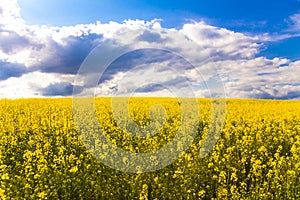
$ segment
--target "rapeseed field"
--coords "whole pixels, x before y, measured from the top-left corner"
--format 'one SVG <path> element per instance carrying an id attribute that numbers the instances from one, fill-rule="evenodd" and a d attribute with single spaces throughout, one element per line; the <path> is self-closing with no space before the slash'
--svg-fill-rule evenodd
<path id="1" fill-rule="evenodd" d="M 215 146 L 205 157 L 200 157 L 199 153 L 205 137 L 208 132 L 211 121 L 211 99 L 197 99 L 200 114 L 197 119 L 196 133 L 192 143 L 182 155 L 168 166 L 151 172 L 130 173 L 112 168 L 100 162 L 87 144 L 98 143 L 88 135 L 100 127 L 103 132 L 113 144 L 127 151 L 138 153 L 156 151 L 171 142 L 182 125 L 180 103 L 174 98 L 131 98 L 128 110 L 130 118 L 134 121 L 135 125 L 121 113 L 122 109 L 112 110 L 111 98 L 95 98 L 95 108 L 99 126 L 90 125 L 88 130 L 79 130 L 75 123 L 71 98 L 63 98 L 51 99 L 44 98 L 40 99 L 20 99 L 14 100 L 4 99 L 0 100 L 0 199 L 7 199 L 300 199 L 300 101 L 233 99 L 226 100 L 226 115 L 223 128 Z M 162 105 L 153 108 L 159 111 L 164 110 L 163 115 L 151 115 L 149 108 L 154 105 Z M 148 130 L 142 128 L 150 124 L 154 126 Z M 126 163 L 128 158 L 124 157 L 119 162 Z M 84 115 L 85 123 L 89 123 L 88 117 Z M 152 130 L 159 130 L 154 135 Z M 191 121 L 195 122 L 195 118 L 191 117 Z M 156 119 L 162 119 L 152 123 Z M 157 162 L 153 156 L 153 162 Z"/>

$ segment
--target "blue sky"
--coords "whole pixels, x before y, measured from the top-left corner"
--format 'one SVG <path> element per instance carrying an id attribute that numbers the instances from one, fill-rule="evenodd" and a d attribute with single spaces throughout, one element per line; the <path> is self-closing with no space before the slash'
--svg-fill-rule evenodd
<path id="1" fill-rule="evenodd" d="M 178 27 L 190 19 L 195 20 L 206 19 L 213 25 L 221 26 L 227 28 L 231 28 L 235 30 L 269 32 L 280 32 L 289 27 L 285 20 L 290 16 L 298 12 L 300 7 L 300 1 L 294 0 L 283 1 L 259 0 L 248 1 L 230 0 L 225 1 L 217 0 L 205 0 L 197 1 L 193 0 L 179 1 L 163 0 L 165 1 L 155 0 L 148 0 L 144 1 L 136 0 L 130 0 L 126 1 L 118 0 L 103 0 L 99 1 L 95 0 L 86 1 L 80 0 L 66 0 L 62 1 L 56 0 L 50 1 L 28 0 L 19 0 L 19 4 L 22 8 L 21 13 L 24 19 L 29 23 L 33 24 L 64 25 L 73 25 L 81 23 L 92 23 L 98 20 L 104 23 L 111 21 L 121 22 L 127 19 L 137 19 L 150 20 L 155 18 L 159 18 L 163 19 L 162 25 L 166 27 Z"/>
<path id="2" fill-rule="evenodd" d="M 219 0 L 189 0 L 185 1 L 159 0 L 148 0 L 144 1 L 138 0 L 131 0 L 127 1 L 117 0 L 92 0 L 88 1 L 80 0 L 66 0 L 62 1 L 58 0 L 49 1 L 31 0 L 19 0 L 19 4 L 22 8 L 21 13 L 23 17 L 28 23 L 33 24 L 61 26 L 93 23 L 97 21 L 104 23 L 111 21 L 115 21 L 120 23 L 127 19 L 134 19 L 151 20 L 157 18 L 162 20 L 161 24 L 165 27 L 174 28 L 180 27 L 189 20 L 199 20 L 203 19 L 213 25 L 248 34 L 268 33 L 275 34 L 283 34 L 287 32 L 291 25 L 289 17 L 300 11 L 300 1 L 296 0 L 281 1 L 265 0 L 242 1 L 238 0 L 229 0 L 225 1 Z M 272 57 L 279 56 L 284 56 L 293 59 L 298 59 L 300 51 L 300 38 L 288 39 L 277 42 L 268 43 L 266 49 L 261 55 Z"/>
<path id="3" fill-rule="evenodd" d="M 88 1 L 80 0 L 49 1 L 33 0 L 3 0 L 0 4 L 0 31 L 1 35 L 0 44 L 0 97 L 9 97 L 13 98 L 39 96 L 70 96 L 75 83 L 76 73 L 83 61 L 92 49 L 107 42 L 121 46 L 130 46 L 129 50 L 152 47 L 163 48 L 184 56 L 201 70 L 207 70 L 207 66 L 214 66 L 214 73 L 222 77 L 227 97 L 257 98 L 300 99 L 300 88 L 297 73 L 300 69 L 300 0 L 278 1 L 263 0 L 245 1 L 230 0 L 226 1 L 209 0 L 193 1 L 148 0 L 144 1 L 134 0 L 125 1 L 119 0 L 92 0 Z M 118 87 L 118 84 L 129 85 L 130 81 L 127 77 L 134 77 L 134 66 L 128 67 L 128 72 L 118 65 L 108 79 L 98 86 L 104 90 L 99 93 L 108 95 L 112 92 L 109 88 L 118 88 L 121 94 L 126 94 L 126 87 Z M 205 81 L 209 81 L 211 77 L 203 71 L 204 75 L 203 81 L 196 81 L 196 76 L 192 70 L 186 70 L 185 72 L 197 96 L 207 96 L 207 92 L 202 87 Z M 206 53 L 206 57 L 210 57 L 211 61 L 204 64 L 200 62 L 203 55 L 197 56 L 200 48 Z M 147 66 L 144 73 L 151 77 L 151 67 Z M 182 80 L 176 76 L 174 80 L 165 79 L 167 83 Z M 158 62 L 174 63 L 157 57 Z M 16 85 L 20 80 L 24 83 L 22 87 Z M 163 90 L 153 95 L 165 95 Z M 107 52 L 111 50 L 112 46 L 106 47 Z M 144 88 L 152 88 L 145 83 Z M 88 87 L 87 81 L 83 86 Z"/>

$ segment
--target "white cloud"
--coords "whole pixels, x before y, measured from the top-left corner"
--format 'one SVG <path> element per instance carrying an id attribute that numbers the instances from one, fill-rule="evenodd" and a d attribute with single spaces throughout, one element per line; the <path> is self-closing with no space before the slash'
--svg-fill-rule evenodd
<path id="1" fill-rule="evenodd" d="M 41 97 L 42 95 L 42 88 L 46 88 L 48 86 L 52 84 L 63 82 L 73 82 L 74 78 L 74 75 L 61 75 L 50 73 L 32 72 L 34 73 L 29 73 L 17 78 L 16 77 L 12 77 L 4 81 L 0 81 L 0 98 L 22 98 L 37 97 Z"/>
<path id="2" fill-rule="evenodd" d="M 291 16 L 290 15 L 290 19 L 293 23 L 292 28 L 297 31 L 300 31 L 300 13 L 297 13 L 295 14 Z"/>
<path id="3" fill-rule="evenodd" d="M 280 32 L 270 33 L 265 33 L 258 35 L 259 40 L 263 42 L 274 42 L 283 40 L 300 36 L 300 12 L 299 12 L 290 16 L 286 19 L 284 21 L 286 24 L 287 28 L 283 28 Z"/>
<path id="4" fill-rule="evenodd" d="M 19 25 L 24 23 L 24 21 L 21 17 L 20 12 L 20 8 L 17 2 L 17 0 L 1 0 L 0 3 L 0 19 L 1 17 L 0 25 L 4 25 L 12 27 L 14 24 L 14 26 Z"/>
<path id="5" fill-rule="evenodd" d="M 258 53 L 259 48 L 258 41 L 258 37 L 253 37 L 245 36 L 244 34 L 231 31 L 224 28 L 220 28 L 208 25 L 204 21 L 192 24 L 185 24 L 181 31 L 189 38 L 205 49 L 209 49 L 210 51 L 209 53 L 213 55 L 216 54 L 220 54 L 222 57 L 249 58 L 255 57 L 253 56 Z"/>

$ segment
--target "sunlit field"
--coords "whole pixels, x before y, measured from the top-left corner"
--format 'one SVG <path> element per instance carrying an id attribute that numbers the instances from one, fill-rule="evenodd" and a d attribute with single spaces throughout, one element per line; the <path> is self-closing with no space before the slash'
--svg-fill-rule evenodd
<path id="1" fill-rule="evenodd" d="M 99 162 L 86 147 L 81 140 L 73 119 L 72 108 L 72 99 L 24 99 L 14 100 L 2 99 L 0 103 L 0 199 L 213 199 L 300 199 L 300 101 L 254 100 L 228 99 L 226 103 L 226 120 L 221 134 L 213 150 L 204 158 L 199 158 L 199 151 L 210 125 L 211 111 L 211 99 L 198 99 L 200 115 L 196 130 L 197 134 L 187 151 L 170 165 L 156 171 L 144 173 L 127 173 L 113 169 Z M 97 98 L 95 104 L 98 121 L 102 131 L 114 144 L 125 150 L 137 153 L 154 151 L 171 142 L 181 125 L 180 118 L 180 105 L 176 99 L 168 98 L 131 98 L 128 109 L 131 119 L 139 126 L 132 126 L 123 119 L 122 124 L 128 127 L 127 132 L 115 121 L 122 121 L 122 115 L 114 116 L 111 107 L 111 100 L 107 98 Z M 135 128 L 147 126 L 158 117 L 166 117 L 163 124 L 156 123 L 160 128 L 157 134 L 152 135 L 145 133 L 147 137 L 138 137 L 128 131 L 137 132 L 143 130 Z M 164 109 L 165 116 L 149 115 L 149 107 L 157 104 L 162 105 L 153 109 Z M 93 132 L 94 126 L 89 126 L 90 130 L 84 130 L 85 133 Z M 119 162 L 127 162 L 125 157 Z"/>

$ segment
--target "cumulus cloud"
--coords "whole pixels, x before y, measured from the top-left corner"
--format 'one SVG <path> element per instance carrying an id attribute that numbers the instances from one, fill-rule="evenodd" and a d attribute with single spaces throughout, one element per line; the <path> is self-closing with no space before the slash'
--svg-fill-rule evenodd
<path id="1" fill-rule="evenodd" d="M 300 61 L 293 62 L 287 59 L 281 58 L 269 59 L 257 56 L 263 46 L 262 42 L 291 37 L 290 33 L 277 35 L 264 34 L 263 36 L 251 36 L 219 27 L 212 26 L 203 21 L 187 23 L 179 29 L 165 28 L 161 26 L 159 18 L 151 21 L 135 20 L 126 20 L 122 23 L 112 22 L 106 23 L 96 22 L 92 24 L 80 24 L 73 26 L 53 27 L 49 26 L 29 25 L 22 19 L 19 7 L 16 0 L 2 0 L 0 4 L 0 97 L 62 96 L 71 96 L 73 91 L 83 95 L 87 94 L 106 95 L 118 94 L 153 95 L 172 96 L 175 89 L 180 90 L 182 95 L 191 95 L 187 91 L 193 91 L 195 95 L 201 97 L 218 95 L 217 91 L 220 86 L 218 78 L 222 79 L 227 97 L 275 98 L 279 99 L 300 98 L 300 84 L 297 76 L 300 72 Z M 90 69 L 84 72 L 77 83 L 73 82 L 77 72 L 85 59 L 96 46 L 102 53 L 103 58 L 93 57 L 92 61 L 88 62 Z M 105 67 L 103 63 L 107 63 L 107 56 L 113 54 L 118 56 L 118 50 L 133 52 L 124 55 L 115 60 L 105 72 L 101 78 L 96 76 L 98 72 Z M 300 26 L 299 14 L 289 17 L 296 28 Z"/>
<path id="2" fill-rule="evenodd" d="M 0 16 L 1 20 L 0 22 L 0 26 L 4 25 L 8 26 L 17 25 L 15 24 L 19 25 L 24 23 L 24 21 L 21 17 L 20 12 L 20 8 L 17 2 L 17 0 L 2 0 L 0 3 Z"/>
<path id="3" fill-rule="evenodd" d="M 85 58 L 89 53 L 96 45 L 94 41 L 101 38 L 103 36 L 99 35 L 90 34 L 90 35 L 78 37 L 71 36 L 63 40 L 66 42 L 66 45 L 62 45 L 57 43 L 52 44 L 49 48 L 45 49 L 40 56 L 44 59 L 39 62 L 35 63 L 32 67 L 43 72 L 53 72 L 65 74 L 76 74 L 81 64 Z"/>
<path id="4" fill-rule="evenodd" d="M 189 38 L 195 42 L 200 46 L 209 51 L 209 55 L 215 60 L 224 60 L 242 58 L 252 58 L 258 53 L 260 46 L 258 43 L 258 37 L 252 37 L 244 35 L 245 34 L 235 32 L 222 28 L 211 26 L 202 21 L 202 22 L 191 24 L 185 24 L 181 31 Z"/>

